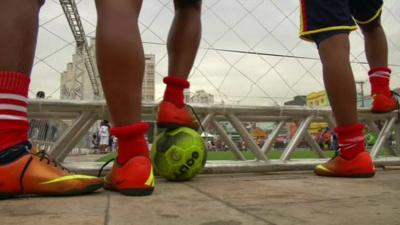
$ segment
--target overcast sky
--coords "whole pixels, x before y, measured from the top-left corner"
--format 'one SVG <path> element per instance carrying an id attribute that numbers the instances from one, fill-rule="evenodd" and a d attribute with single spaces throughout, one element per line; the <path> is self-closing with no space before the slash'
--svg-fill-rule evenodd
<path id="1" fill-rule="evenodd" d="M 323 90 L 320 61 L 313 59 L 302 59 L 261 55 L 225 52 L 216 49 L 234 50 L 283 55 L 318 58 L 317 51 L 313 44 L 302 41 L 298 38 L 299 10 L 299 0 L 203 0 L 203 38 L 193 71 L 190 77 L 192 91 L 203 89 L 215 95 L 217 101 L 229 104 L 262 105 L 272 105 L 281 104 L 296 95 L 305 95 L 313 91 Z M 42 9 L 40 17 L 40 29 L 35 64 L 32 75 L 31 96 L 39 90 L 43 90 L 52 98 L 59 98 L 59 90 L 60 77 L 75 50 L 74 40 L 64 15 L 58 1 L 48 0 Z M 153 42 L 164 44 L 173 15 L 172 0 L 144 0 L 142 12 L 140 19 L 142 36 L 146 54 L 156 54 L 156 98 L 160 98 L 163 92 L 164 87 L 161 81 L 167 70 L 166 46 L 153 44 Z M 383 16 L 383 21 L 389 41 L 390 59 L 394 75 L 391 82 L 393 88 L 400 86 L 400 0 L 386 0 Z M 87 36 L 94 36 L 96 20 L 96 13 L 93 0 L 81 0 L 78 7 Z M 365 62 L 362 38 L 359 32 L 354 32 L 351 36 L 352 54 L 352 59 L 357 62 Z M 353 64 L 356 80 L 367 81 L 367 74 L 368 66 L 363 64 Z M 369 94 L 369 84 L 364 90 Z"/>

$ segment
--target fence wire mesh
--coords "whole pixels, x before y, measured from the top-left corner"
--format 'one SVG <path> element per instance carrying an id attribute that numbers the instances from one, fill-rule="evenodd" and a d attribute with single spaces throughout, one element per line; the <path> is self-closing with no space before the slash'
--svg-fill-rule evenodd
<path id="1" fill-rule="evenodd" d="M 323 90 L 322 71 L 316 48 L 313 44 L 302 41 L 298 38 L 299 16 L 299 2 L 294 0 L 289 1 L 269 0 L 208 0 L 203 2 L 203 35 L 200 49 L 193 69 L 190 75 L 191 91 L 204 90 L 214 96 L 215 103 L 247 105 L 280 105 L 298 95 L 306 95 L 312 92 Z M 38 44 L 32 76 L 31 97 L 38 91 L 46 91 L 47 98 L 60 99 L 60 81 L 76 50 L 76 44 L 59 1 L 48 0 L 41 10 Z M 166 37 L 174 14 L 173 1 L 167 0 L 144 0 L 140 21 L 140 26 L 146 54 L 155 54 L 155 99 L 160 100 L 164 89 L 162 79 L 167 73 Z M 395 0 L 386 0 L 382 20 L 387 35 L 389 47 L 389 60 L 393 73 L 391 84 L 393 88 L 400 87 L 400 25 L 400 2 Z M 356 31 L 351 34 L 351 59 L 356 81 L 367 81 L 368 67 L 364 53 L 363 38 L 360 32 Z M 76 2 L 84 30 L 88 39 L 95 35 L 96 14 L 94 1 L 82 0 Z M 365 93 L 369 93 L 369 85 L 365 85 Z"/>

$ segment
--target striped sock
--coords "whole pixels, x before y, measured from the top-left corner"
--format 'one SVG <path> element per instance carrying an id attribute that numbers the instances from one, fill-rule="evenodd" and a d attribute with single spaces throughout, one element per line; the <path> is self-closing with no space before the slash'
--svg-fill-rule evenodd
<path id="1" fill-rule="evenodd" d="M 28 134 L 29 124 L 27 116 L 27 109 L 28 101 L 27 97 L 30 80 L 29 76 L 16 72 L 12 72 L 0 71 L 0 151 L 3 151 L 17 144 L 25 142 L 28 140 Z"/>
<path id="2" fill-rule="evenodd" d="M 338 127 L 335 130 L 338 136 L 338 140 L 340 152 L 340 154 L 344 159 L 348 159 L 349 160 L 354 158 L 361 152 L 365 151 L 364 125 L 359 123 L 355 124 L 349 125 L 346 126 Z"/>
<path id="3" fill-rule="evenodd" d="M 368 72 L 369 78 L 371 85 L 371 96 L 375 94 L 382 94 L 388 97 L 392 96 L 389 85 L 390 79 L 391 70 L 389 68 L 383 67 L 377 67 L 379 68 L 374 68 L 372 69 Z"/>

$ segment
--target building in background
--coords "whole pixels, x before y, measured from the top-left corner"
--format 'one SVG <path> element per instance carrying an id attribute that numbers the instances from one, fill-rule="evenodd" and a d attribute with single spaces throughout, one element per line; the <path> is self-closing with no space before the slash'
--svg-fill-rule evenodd
<path id="1" fill-rule="evenodd" d="M 297 95 L 299 96 L 294 96 L 293 100 L 288 101 L 283 104 L 285 105 L 299 106 L 303 106 L 307 105 L 307 96 L 301 95 Z"/>
<path id="2" fill-rule="evenodd" d="M 155 55 L 153 54 L 146 54 L 145 57 L 145 69 L 143 81 L 142 86 L 142 101 L 148 103 L 154 103 L 155 99 Z"/>
<path id="3" fill-rule="evenodd" d="M 330 105 L 326 91 L 322 90 L 324 91 L 313 92 L 309 94 L 306 96 L 306 100 L 307 106 L 315 108 L 318 107 L 325 107 Z M 322 131 L 328 127 L 328 124 L 325 122 L 315 122 L 311 123 L 308 129 L 308 132 L 312 135 L 317 135 Z"/>
<path id="4" fill-rule="evenodd" d="M 214 104 L 214 95 L 210 94 L 203 90 L 197 90 L 191 95 L 189 103 L 204 104 L 205 104 L 209 105 Z"/>
<path id="5" fill-rule="evenodd" d="M 319 107 L 328 106 L 330 105 L 326 91 L 322 90 L 324 91 L 313 92 L 309 94 L 306 96 L 306 100 L 307 106 L 312 107 Z"/>
<path id="6" fill-rule="evenodd" d="M 85 66 L 84 61 L 82 56 L 78 54 L 74 54 L 72 57 L 72 62 L 67 64 L 67 69 L 62 73 L 60 85 L 61 94 L 60 99 L 77 100 L 85 100 L 89 101 L 94 100 L 103 100 L 104 96 L 101 84 L 98 84 L 100 95 L 98 97 L 94 95 L 91 82 Z M 155 96 L 155 55 L 151 54 L 145 54 L 145 72 L 142 87 L 142 101 L 150 103 L 154 102 Z M 90 42 L 89 50 L 89 54 L 95 64 L 94 67 L 98 75 L 97 68 L 97 63 L 95 55 L 95 40 L 93 37 Z M 97 80 L 100 82 L 100 79 Z"/>
<path id="7" fill-rule="evenodd" d="M 187 103 L 191 102 L 190 101 L 191 93 L 190 89 L 184 89 L 184 101 Z"/>

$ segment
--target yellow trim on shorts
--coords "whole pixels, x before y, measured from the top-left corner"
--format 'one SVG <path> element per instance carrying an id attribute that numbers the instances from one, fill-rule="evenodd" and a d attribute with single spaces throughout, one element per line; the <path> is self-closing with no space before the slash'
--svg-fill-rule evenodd
<path id="1" fill-rule="evenodd" d="M 357 24 L 364 25 L 369 23 L 373 21 L 381 14 L 383 8 L 383 4 L 381 7 L 374 16 L 369 19 L 365 21 L 359 21 L 354 18 L 354 20 L 355 20 Z"/>
<path id="2" fill-rule="evenodd" d="M 357 29 L 357 26 L 355 25 L 353 26 L 334 26 L 322 28 L 319 29 L 302 32 L 300 32 L 299 37 L 304 40 L 306 41 L 310 41 L 314 42 L 314 40 L 310 38 L 310 35 L 324 32 L 328 31 L 339 30 L 346 30 L 353 31 Z"/>

